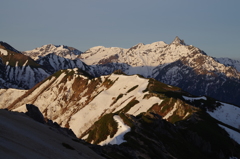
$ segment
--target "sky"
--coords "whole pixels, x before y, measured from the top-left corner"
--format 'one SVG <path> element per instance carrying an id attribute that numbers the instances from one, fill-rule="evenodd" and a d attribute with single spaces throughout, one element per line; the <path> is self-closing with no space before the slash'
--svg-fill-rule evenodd
<path id="1" fill-rule="evenodd" d="M 129 48 L 139 43 L 149 44 L 158 41 L 163 41 L 169 44 L 178 36 L 185 41 L 186 44 L 193 45 L 203 50 L 209 55 L 215 57 L 226 57 L 240 59 L 240 8 L 240 0 L 200 0 L 202 1 L 185 0 L 86 0 L 3 0 L 0 6 L 0 28 L 1 32 L 0 36 L 0 40 L 8 43 L 18 50 L 23 51 L 31 50 L 46 44 L 65 45 L 77 48 L 81 51 L 85 51 L 90 48 L 95 46 L 116 47 Z"/>

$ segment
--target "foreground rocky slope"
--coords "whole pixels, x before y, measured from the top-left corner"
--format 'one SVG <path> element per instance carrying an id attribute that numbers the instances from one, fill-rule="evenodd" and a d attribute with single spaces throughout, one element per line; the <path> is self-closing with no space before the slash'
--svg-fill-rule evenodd
<path id="1" fill-rule="evenodd" d="M 77 137 L 84 139 L 89 143 L 103 145 L 103 147 L 94 147 L 95 150 L 108 158 L 210 158 L 221 158 L 240 157 L 239 150 L 240 146 L 239 133 L 239 120 L 240 108 L 233 105 L 227 105 L 208 97 L 195 97 L 183 91 L 179 88 L 164 84 L 153 79 L 147 79 L 137 75 L 127 76 L 118 71 L 113 74 L 96 78 L 92 77 L 85 72 L 76 69 L 72 70 L 61 70 L 28 91 L 20 93 L 17 99 L 6 100 L 1 107 L 16 111 L 26 112 L 26 104 L 33 104 L 39 108 L 45 118 L 56 122 L 63 127 L 70 128 L 75 133 Z M 13 90 L 5 90 L 0 96 L 0 98 L 8 98 L 4 92 L 11 93 Z M 231 118 L 228 114 L 233 111 L 235 115 Z"/>
<path id="2" fill-rule="evenodd" d="M 60 128 L 57 124 L 46 123 L 42 122 L 42 123 L 35 121 L 25 114 L 22 113 L 10 112 L 6 110 L 0 110 L 0 140 L 1 138 L 0 146 L 0 150 L 1 158 L 15 159 L 16 158 L 22 159 L 27 158 L 31 158 L 33 157 L 39 159 L 45 159 L 60 158 L 58 159 L 73 158 L 84 159 L 103 158 L 82 143 L 72 134 L 68 130 Z M 28 112 L 28 114 L 32 113 L 37 116 L 37 112 Z"/>

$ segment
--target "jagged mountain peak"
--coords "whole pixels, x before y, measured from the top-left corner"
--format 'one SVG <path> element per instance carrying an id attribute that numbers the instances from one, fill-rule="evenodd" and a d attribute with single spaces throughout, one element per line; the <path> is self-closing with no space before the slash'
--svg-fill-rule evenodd
<path id="1" fill-rule="evenodd" d="M 185 40 L 180 39 L 177 35 L 174 40 L 173 40 L 171 44 L 177 44 L 186 45 L 184 41 Z"/>
<path id="2" fill-rule="evenodd" d="M 132 48 L 136 49 L 141 47 L 145 45 L 144 43 L 139 43 L 130 48 L 131 49 Z"/>
<path id="3" fill-rule="evenodd" d="M 76 58 L 76 57 L 82 53 L 82 52 L 72 47 L 67 46 L 63 45 L 58 45 L 49 44 L 33 49 L 34 50 L 24 51 L 23 54 L 29 56 L 35 60 L 37 60 L 42 57 L 47 55 L 53 53 L 57 55 L 65 58 L 72 59 L 72 60 Z"/>

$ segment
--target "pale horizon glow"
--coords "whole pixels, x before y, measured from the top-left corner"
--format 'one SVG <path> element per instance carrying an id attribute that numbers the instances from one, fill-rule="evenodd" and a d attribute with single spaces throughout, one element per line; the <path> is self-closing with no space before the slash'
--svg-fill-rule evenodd
<path id="1" fill-rule="evenodd" d="M 90 48 L 96 46 L 114 47 L 129 48 L 139 43 L 149 44 L 158 41 L 163 41 L 170 44 L 177 35 L 187 43 L 185 44 L 193 45 L 203 50 L 209 55 L 215 57 L 227 57 L 236 59 L 240 59 L 239 48 L 240 38 L 240 21 L 239 17 L 240 13 L 239 7 L 240 1 L 219 1 L 215 0 L 209 1 L 205 0 L 201 1 L 192 1 L 188 0 L 176 1 L 163 1 L 159 0 L 145 1 L 141 0 L 135 1 L 130 1 L 124 0 L 120 1 L 106 0 L 99 1 L 95 0 L 88 1 L 74 0 L 67 1 L 61 0 L 44 0 L 40 1 L 26 0 L 10 0 L 1 2 L 0 11 L 1 15 L 1 23 L 0 28 L 2 32 L 0 40 L 8 43 L 18 50 L 23 51 L 31 50 L 46 44 L 65 45 L 77 48 L 81 51 L 85 51 Z"/>

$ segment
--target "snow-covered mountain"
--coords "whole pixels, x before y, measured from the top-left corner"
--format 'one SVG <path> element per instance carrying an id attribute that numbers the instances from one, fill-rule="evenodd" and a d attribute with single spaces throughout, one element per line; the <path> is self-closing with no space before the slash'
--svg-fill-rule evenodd
<path id="1" fill-rule="evenodd" d="M 48 44 L 49 45 L 44 45 L 33 50 L 28 51 L 24 51 L 23 54 L 28 56 L 34 59 L 36 63 L 37 63 L 43 67 L 50 74 L 52 74 L 60 70 L 67 69 L 79 68 L 83 70 L 90 72 L 93 76 L 95 71 L 89 66 L 88 66 L 76 57 L 82 53 L 82 52 L 72 47 L 70 47 L 62 45 L 58 45 Z"/>
<path id="2" fill-rule="evenodd" d="M 58 56 L 73 60 L 79 55 L 82 53 L 82 52 L 72 47 L 67 46 L 63 45 L 59 45 L 47 44 L 49 45 L 44 45 L 41 47 L 36 48 L 32 50 L 21 52 L 24 54 L 30 57 L 35 60 L 37 60 L 49 54 L 53 53 Z"/>
<path id="3" fill-rule="evenodd" d="M 26 92 L 18 92 L 21 93 L 25 93 L 14 100 L 7 100 L 12 102 L 4 102 L 3 108 L 7 108 L 11 110 L 22 111 L 26 111 L 25 106 L 27 104 L 37 105 L 46 118 L 50 119 L 58 123 L 62 126 L 71 128 L 78 137 L 82 137 L 92 125 L 95 122 L 101 117 L 109 113 L 114 113 L 118 111 L 125 111 L 135 116 L 150 109 L 154 104 L 161 105 L 163 100 L 149 92 L 148 89 L 152 91 L 154 90 L 155 81 L 158 85 L 162 85 L 162 91 L 179 91 L 181 89 L 160 83 L 152 79 L 150 80 L 142 78 L 137 75 L 130 76 L 114 74 L 99 77 L 99 78 L 90 78 L 86 76 L 87 74 L 77 69 L 70 69 L 63 71 L 63 70 L 56 73 Z M 179 118 L 187 118 L 194 110 L 190 110 L 179 114 Z M 8 91 L 3 91 L 1 98 L 8 98 L 7 96 L 12 93 L 12 89 Z M 171 113 L 175 112 L 177 108 L 182 107 L 180 100 Z M 165 112 L 164 119 L 169 120 L 172 114 Z M 123 109 L 130 103 L 131 107 Z"/>
<path id="4" fill-rule="evenodd" d="M 1 108 L 22 112 L 27 112 L 26 104 L 32 104 L 38 107 L 44 117 L 57 123 L 63 127 L 70 128 L 75 133 L 77 137 L 84 139 L 90 143 L 105 145 L 101 148 L 102 152 L 113 158 L 122 157 L 129 158 L 219 158 L 240 157 L 239 148 L 239 122 L 240 108 L 233 105 L 226 106 L 236 111 L 234 117 L 224 116 L 228 112 L 224 110 L 225 104 L 208 97 L 195 97 L 183 91 L 179 88 L 161 83 L 151 78 L 147 79 L 137 75 L 125 75 L 118 71 L 113 74 L 94 78 L 90 76 L 86 73 L 77 69 L 70 69 L 57 72 L 28 91 L 18 91 L 15 101 L 13 98 L 13 89 L 0 91 L 0 98 L 5 99 L 5 103 L 0 103 Z M 213 114 L 218 114 L 219 110 L 223 114 L 218 117 Z M 229 123 L 226 119 L 232 120 Z M 223 129 L 230 129 L 226 131 Z"/>
<path id="5" fill-rule="evenodd" d="M 120 69 L 125 73 L 130 75 L 135 74 L 140 74 L 146 77 L 154 78 L 164 83 L 177 86 L 195 95 L 207 95 L 223 101 L 240 105 L 240 103 L 237 99 L 237 95 L 240 94 L 240 73 L 233 67 L 221 63 L 217 60 L 209 56 L 203 51 L 191 45 L 184 44 L 184 41 L 176 37 L 171 44 L 167 44 L 161 41 L 145 45 L 141 43 L 134 46 L 129 49 L 117 48 L 106 48 L 102 46 L 94 47 L 81 54 L 79 57 L 85 63 L 94 67 L 95 73 L 97 75 L 103 75 L 112 73 L 116 69 Z"/>
<path id="6" fill-rule="evenodd" d="M 59 56 L 54 53 L 50 53 L 52 54 L 47 54 L 47 55 L 42 57 L 35 61 L 39 64 L 45 68 L 45 70 L 51 74 L 52 74 L 60 70 L 67 69 L 80 68 L 82 70 L 90 72 L 94 75 L 94 72 L 91 67 L 87 65 L 80 60 L 79 59 L 73 60 Z"/>
<path id="7" fill-rule="evenodd" d="M 38 64 L 32 59 L 29 57 L 24 55 L 12 47 L 8 44 L 3 42 L 0 42 L 0 69 L 1 67 L 0 74 L 0 88 L 11 88 L 28 89 L 32 87 L 50 75 L 50 74 L 46 72 L 44 68 Z"/>

